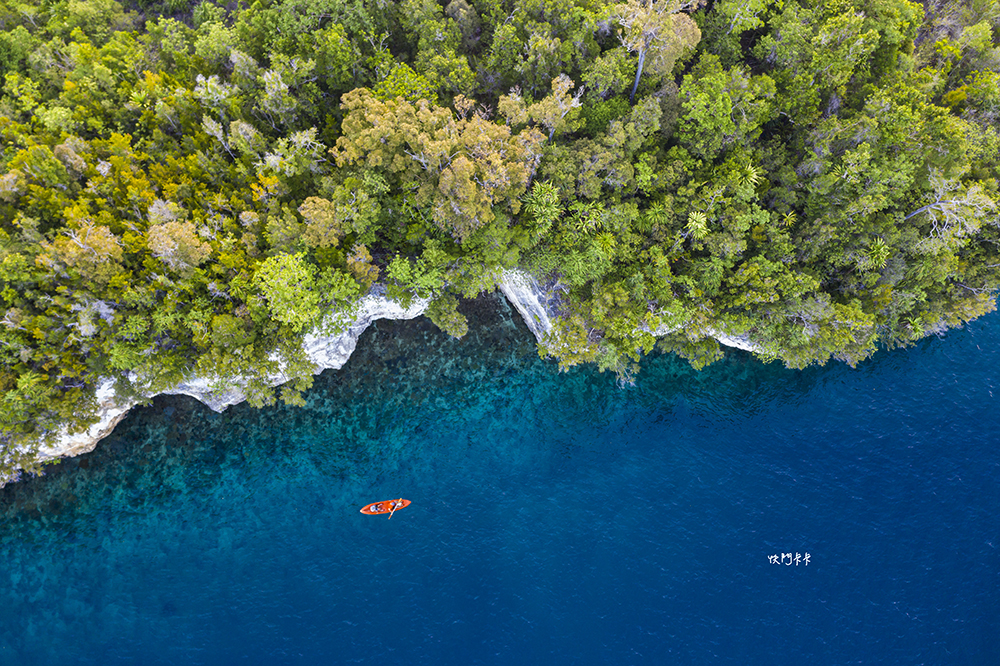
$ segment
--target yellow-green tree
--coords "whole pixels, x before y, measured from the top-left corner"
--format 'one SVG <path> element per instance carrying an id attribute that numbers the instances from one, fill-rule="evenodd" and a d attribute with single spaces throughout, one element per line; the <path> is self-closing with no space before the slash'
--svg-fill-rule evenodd
<path id="1" fill-rule="evenodd" d="M 641 76 L 648 63 L 649 70 L 661 76 L 669 73 L 678 59 L 700 41 L 701 33 L 697 25 L 683 10 L 691 8 L 696 3 L 679 0 L 630 0 L 614 6 L 611 15 L 619 26 L 618 37 L 627 52 L 638 54 L 635 79 L 629 100 L 634 100 Z"/>
<path id="2" fill-rule="evenodd" d="M 472 232 L 496 219 L 495 207 L 517 214 L 520 207 L 519 197 L 523 194 L 538 162 L 543 136 L 534 127 L 512 134 L 510 127 L 487 120 L 482 113 L 472 111 L 474 103 L 461 97 L 456 103 L 461 113 L 422 100 L 414 104 L 404 99 L 379 100 L 368 89 L 359 89 L 343 96 L 342 104 L 345 114 L 342 135 L 331 152 L 339 166 L 377 171 L 390 180 L 390 184 L 403 191 L 419 209 L 427 211 L 437 226 L 460 242 L 467 240 Z"/>

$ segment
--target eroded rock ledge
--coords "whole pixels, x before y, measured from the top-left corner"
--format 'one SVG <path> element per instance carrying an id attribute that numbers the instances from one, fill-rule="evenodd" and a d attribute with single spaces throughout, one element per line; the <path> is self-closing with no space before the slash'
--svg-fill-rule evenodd
<path id="1" fill-rule="evenodd" d="M 416 299 L 407 307 L 385 297 L 381 291 L 376 289 L 359 302 L 356 316 L 344 332 L 329 337 L 315 333 L 307 334 L 304 341 L 305 353 L 315 365 L 314 373 L 319 374 L 324 370 L 342 368 L 355 349 L 358 339 L 371 323 L 379 319 L 401 320 L 415 318 L 425 311 L 430 299 Z M 137 402 L 123 401 L 115 395 L 114 383 L 111 379 L 101 382 L 96 392 L 99 420 L 83 432 L 71 433 L 65 430 L 58 435 L 54 444 L 39 447 L 39 457 L 42 462 L 61 457 L 71 457 L 92 451 L 100 440 L 107 436 Z M 243 402 L 246 398 L 239 378 L 227 380 L 225 389 L 218 390 L 219 381 L 208 377 L 193 377 L 159 394 L 187 395 L 196 399 L 215 411 L 222 411 L 231 405 Z M 280 385 L 292 378 L 280 373 L 271 378 L 273 385 Z"/>
<path id="2" fill-rule="evenodd" d="M 402 320 L 415 318 L 425 311 L 429 303 L 429 299 L 416 299 L 407 307 L 386 297 L 383 290 L 376 289 L 360 301 L 355 318 L 341 334 L 325 335 L 314 332 L 305 336 L 304 347 L 318 374 L 324 370 L 341 368 L 351 356 L 361 335 L 371 323 L 379 319 Z M 539 343 L 552 328 L 552 323 L 561 313 L 559 287 L 555 284 L 540 284 L 531 276 L 521 271 L 503 271 L 498 288 L 518 311 Z M 78 455 L 92 451 L 100 440 L 107 436 L 137 402 L 125 401 L 115 396 L 113 380 L 104 380 L 97 389 L 98 421 L 81 433 L 70 433 L 65 430 L 57 436 L 56 443 L 38 448 L 41 461 Z M 218 390 L 220 383 L 216 378 L 195 377 L 161 393 L 189 395 L 216 411 L 223 411 L 229 406 L 244 401 L 245 397 L 239 377 L 225 380 L 226 389 Z M 757 350 L 750 340 L 713 332 L 713 337 L 724 345 L 750 351 Z M 280 385 L 292 378 L 279 373 L 272 378 L 274 385 Z"/>

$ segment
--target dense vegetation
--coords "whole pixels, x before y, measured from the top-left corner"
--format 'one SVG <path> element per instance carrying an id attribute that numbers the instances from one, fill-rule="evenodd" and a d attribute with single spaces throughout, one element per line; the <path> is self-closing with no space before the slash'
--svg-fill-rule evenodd
<path id="1" fill-rule="evenodd" d="M 432 296 L 429 317 L 454 336 L 466 330 L 456 297 L 493 289 L 500 268 L 519 267 L 556 286 L 565 308 L 546 350 L 566 365 L 592 361 L 626 375 L 657 342 L 701 365 L 721 355 L 711 332 L 750 336 L 768 354 L 796 368 L 835 357 L 854 363 L 882 345 L 900 345 L 990 311 L 1000 280 L 1000 222 L 996 208 L 1000 139 L 1000 10 L 996 1 L 819 0 L 626 0 L 259 0 L 221 5 L 174 0 L 0 0 L 0 175 L 0 433 L 5 465 L 30 458 L 13 444 L 40 438 L 58 424 L 89 419 L 97 377 L 114 377 L 120 393 L 140 395 L 191 374 L 244 378 L 256 403 L 274 399 L 265 379 L 281 364 L 304 378 L 283 388 L 281 398 L 293 402 L 311 377 L 298 341 L 330 311 L 345 313 L 378 280 L 397 298 Z"/>

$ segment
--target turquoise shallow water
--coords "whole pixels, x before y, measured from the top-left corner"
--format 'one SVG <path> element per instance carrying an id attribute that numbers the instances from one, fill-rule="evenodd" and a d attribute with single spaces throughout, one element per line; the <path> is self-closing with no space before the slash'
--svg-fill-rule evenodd
<path id="1" fill-rule="evenodd" d="M 908 350 L 885 352 L 855 370 L 836 364 L 795 373 L 736 352 L 700 374 L 668 355 L 648 358 L 634 388 L 618 388 L 613 377 L 582 368 L 561 374 L 537 357 L 533 340 L 500 298 L 464 304 L 477 323 L 463 341 L 449 340 L 426 322 L 380 322 L 366 332 L 347 367 L 320 376 L 305 408 L 232 408 L 219 416 L 186 398 L 161 398 L 130 415 L 94 453 L 63 462 L 45 476 L 0 489 L 0 664 L 355 663 L 386 664 L 733 664 L 820 663 L 996 664 L 995 637 L 1000 634 L 1000 489 L 1000 318 L 995 315 Z M 357 513 L 362 504 L 403 495 L 414 502 L 390 521 Z M 769 554 L 810 553 L 810 564 L 769 564 Z"/>

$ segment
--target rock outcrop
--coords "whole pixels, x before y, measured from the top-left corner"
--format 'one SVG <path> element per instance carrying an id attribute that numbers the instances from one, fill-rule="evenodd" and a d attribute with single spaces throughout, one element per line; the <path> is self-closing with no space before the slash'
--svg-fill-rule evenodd
<path id="1" fill-rule="evenodd" d="M 64 429 L 54 444 L 40 446 L 38 452 L 41 462 L 60 457 L 71 457 L 92 451 L 99 440 L 109 435 L 114 428 L 125 416 L 135 403 L 121 401 L 116 398 L 113 380 L 104 380 L 98 387 L 95 395 L 98 405 L 98 421 L 80 433 L 70 433 Z"/>
<path id="2" fill-rule="evenodd" d="M 555 306 L 556 300 L 553 288 L 543 289 L 534 278 L 525 272 L 506 270 L 501 273 L 501 279 L 498 285 L 499 289 L 520 314 L 528 328 L 540 343 L 552 326 L 551 319 L 556 310 Z"/>
<path id="3" fill-rule="evenodd" d="M 531 275 L 518 271 L 503 271 L 498 287 L 515 307 L 521 315 L 529 329 L 540 343 L 552 327 L 552 321 L 557 318 L 561 312 L 560 303 L 560 292 L 556 284 L 541 285 Z M 733 336 L 718 330 L 709 330 L 709 335 L 722 345 L 750 352 L 758 352 L 762 349 L 746 336 Z M 677 329 L 664 328 L 655 330 L 653 335 L 664 335 Z"/>

